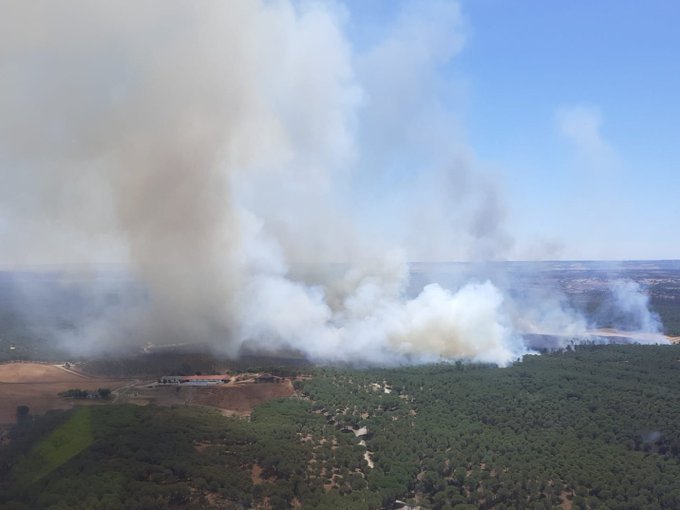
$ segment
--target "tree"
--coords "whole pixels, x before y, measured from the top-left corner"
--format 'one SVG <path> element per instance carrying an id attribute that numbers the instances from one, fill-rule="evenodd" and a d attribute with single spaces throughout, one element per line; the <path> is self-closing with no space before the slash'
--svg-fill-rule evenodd
<path id="1" fill-rule="evenodd" d="M 29 406 L 23 405 L 19 405 L 16 410 L 16 419 L 17 425 L 23 425 L 31 421 L 30 410 Z"/>
<path id="2" fill-rule="evenodd" d="M 107 399 L 110 397 L 111 391 L 109 388 L 99 388 L 97 391 L 98 395 L 99 393 L 99 398 L 103 399 Z"/>

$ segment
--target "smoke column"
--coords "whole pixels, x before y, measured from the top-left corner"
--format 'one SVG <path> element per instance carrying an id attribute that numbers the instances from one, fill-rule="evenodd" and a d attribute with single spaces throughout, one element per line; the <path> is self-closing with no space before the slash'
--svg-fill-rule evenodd
<path id="1" fill-rule="evenodd" d="M 388 32 L 364 50 L 353 48 L 346 35 L 351 14 L 338 3 L 249 0 L 212 1 L 66 2 L 7 0 L 0 18 L 0 165 L 0 225 L 4 263 L 73 262 L 81 265 L 123 260 L 148 296 L 143 305 L 117 307 L 110 318 L 95 317 L 78 337 L 93 349 L 126 343 L 207 343 L 234 356 L 241 348 L 297 349 L 316 359 L 385 363 L 460 358 L 505 364 L 527 352 L 504 294 L 482 277 L 449 290 L 432 283 L 413 299 L 405 299 L 409 259 L 504 259 L 513 242 L 503 227 L 504 205 L 495 179 L 477 164 L 454 117 L 435 97 L 438 69 L 454 58 L 464 44 L 463 18 L 456 2 L 408 2 Z M 402 157 L 405 145 L 418 160 Z M 313 262 L 315 271 L 293 271 Z"/>
<path id="2" fill-rule="evenodd" d="M 597 321 L 622 332 L 641 332 L 646 333 L 638 339 L 640 343 L 656 343 L 663 342 L 662 325 L 658 314 L 650 310 L 649 303 L 649 296 L 644 292 L 639 283 L 631 280 L 617 279 L 610 282 L 607 290 L 609 295 L 595 312 L 594 316 Z"/>

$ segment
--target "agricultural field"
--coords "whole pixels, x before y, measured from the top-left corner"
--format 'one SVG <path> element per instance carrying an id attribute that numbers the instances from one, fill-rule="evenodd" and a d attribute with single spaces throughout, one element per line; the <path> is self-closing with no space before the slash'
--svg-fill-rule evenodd
<path id="1" fill-rule="evenodd" d="M 118 402 L 139 405 L 174 406 L 181 405 L 204 406 L 218 409 L 226 416 L 248 416 L 255 407 L 275 398 L 292 396 L 294 392 L 292 382 L 289 378 L 280 382 L 260 383 L 251 382 L 223 384 L 211 386 L 161 385 L 154 383 L 144 383 L 123 388 L 118 393 Z"/>
<path id="2" fill-rule="evenodd" d="M 16 362 L 0 364 L 0 426 L 15 423 L 19 406 L 27 406 L 31 414 L 35 416 L 55 409 L 69 409 L 77 405 L 102 405 L 130 403 L 139 406 L 153 405 L 158 406 L 202 406 L 214 408 L 226 415 L 248 416 L 255 407 L 275 398 L 291 396 L 294 392 L 293 383 L 296 377 L 279 377 L 276 382 L 255 382 L 259 372 L 249 372 L 240 377 L 235 377 L 230 383 L 201 387 L 197 386 L 160 384 L 154 378 L 117 378 L 66 368 L 61 364 Z M 95 392 L 100 389 L 111 390 L 107 400 L 65 398 L 64 394 Z M 295 373 L 288 369 L 284 373 Z"/>
<path id="3" fill-rule="evenodd" d="M 23 405 L 28 406 L 32 414 L 42 414 L 50 410 L 72 408 L 77 401 L 62 398 L 58 394 L 74 388 L 93 391 L 102 388 L 116 389 L 129 382 L 123 379 L 107 377 L 97 377 L 66 368 L 61 364 L 35 363 L 16 363 L 0 363 L 0 425 L 14 423 L 16 419 L 17 407 Z"/>

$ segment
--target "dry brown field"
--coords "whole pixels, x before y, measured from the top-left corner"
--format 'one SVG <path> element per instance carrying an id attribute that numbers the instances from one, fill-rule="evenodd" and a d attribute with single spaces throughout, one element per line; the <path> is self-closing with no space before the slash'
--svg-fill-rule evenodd
<path id="1" fill-rule="evenodd" d="M 77 404 L 92 403 L 91 401 L 65 399 L 58 396 L 59 393 L 74 388 L 86 390 L 95 390 L 99 388 L 106 388 L 115 389 L 125 384 L 127 380 L 115 379 L 97 378 L 77 373 L 55 365 L 36 363 L 6 363 L 0 365 L 0 424 L 14 423 L 16 419 L 16 408 L 21 405 L 27 405 L 30 409 L 31 414 L 41 414 L 53 409 L 68 409 Z"/>
<path id="2" fill-rule="evenodd" d="M 224 415 L 248 416 L 254 407 L 274 398 L 291 396 L 295 393 L 290 379 L 281 382 L 265 383 L 226 384 L 225 385 L 207 386 L 163 385 L 152 388 L 146 388 L 136 387 L 125 390 L 121 395 L 120 402 L 127 402 L 140 405 L 196 405 L 214 407 L 220 409 Z"/>
<path id="3" fill-rule="evenodd" d="M 225 415 L 248 416 L 254 407 L 274 398 L 292 396 L 294 392 L 291 380 L 286 379 L 279 382 L 256 383 L 252 377 L 249 381 L 212 386 L 158 385 L 152 381 L 95 377 L 56 364 L 16 362 L 0 364 L 0 425 L 15 423 L 17 406 L 28 405 L 31 414 L 38 415 L 54 409 L 68 409 L 76 405 L 104 405 L 105 402 L 81 399 L 76 400 L 59 397 L 59 393 L 75 388 L 86 390 L 95 390 L 99 388 L 108 388 L 115 391 L 110 402 L 143 405 L 193 405 L 215 407 Z"/>

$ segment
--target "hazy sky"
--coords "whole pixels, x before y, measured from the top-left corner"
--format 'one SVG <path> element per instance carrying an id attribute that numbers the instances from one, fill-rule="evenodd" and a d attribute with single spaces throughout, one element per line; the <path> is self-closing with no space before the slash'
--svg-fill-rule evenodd
<path id="1" fill-rule="evenodd" d="M 476 158 L 499 176 L 506 206 L 507 227 L 516 239 L 514 258 L 552 257 L 579 259 L 680 258 L 680 43 L 680 3 L 673 0 L 582 0 L 546 2 L 535 0 L 469 0 L 461 1 L 462 25 L 451 29 L 463 32 L 463 48 L 441 67 L 441 96 L 459 116 L 463 133 Z M 358 44 L 368 44 L 399 8 L 396 3 L 358 0 L 349 3 L 352 12 L 351 35 Z"/>
<path id="2" fill-rule="evenodd" d="M 190 30 L 205 33 L 201 16 L 185 18 L 170 10 L 157 12 L 150 1 L 142 16 L 132 2 L 110 7 L 121 16 L 113 19 L 91 6 L 93 20 L 67 15 L 79 9 L 77 2 L 37 2 L 35 10 L 23 8 L 21 0 L 6 2 L 7 11 L 0 21 L 0 84 L 0 264 L 117 261 L 126 257 L 127 244 L 118 236 L 121 219 L 99 174 L 98 161 L 123 145 L 101 141 L 94 147 L 87 136 L 112 130 L 129 137 L 138 124 L 122 127 L 114 115 L 146 75 L 138 60 L 147 47 L 167 55 L 168 85 L 185 76 L 172 63 L 191 51 L 211 55 L 205 70 L 194 57 L 196 76 L 241 48 L 258 72 L 244 88 L 255 106 L 230 140 L 263 139 L 257 116 L 264 110 L 279 130 L 263 133 L 281 146 L 257 151 L 258 165 L 286 167 L 278 182 L 251 172 L 247 185 L 235 183 L 235 204 L 256 213 L 294 262 L 298 244 L 305 254 L 337 253 L 337 239 L 349 246 L 351 237 L 379 239 L 384 247 L 400 246 L 410 260 L 549 259 L 680 259 L 680 167 L 680 2 L 673 0 L 511 0 L 325 0 L 239 1 L 228 8 L 259 10 L 268 26 L 238 44 L 228 43 L 250 27 L 215 28 L 215 37 L 195 51 Z M 185 104 L 167 102 L 154 111 L 154 127 Z M 225 79 L 225 86 L 213 93 L 222 100 L 242 104 L 231 88 L 234 79 Z M 205 100 L 201 78 L 187 79 L 186 90 Z M 223 122 L 214 108 L 205 108 L 202 125 Z M 328 203 L 335 207 L 335 221 L 320 212 Z M 202 10 L 188 2 L 176 2 L 188 12 Z M 151 57 L 142 62 L 151 69 L 158 63 Z M 149 202 L 144 212 L 152 215 L 156 207 Z M 217 20 L 229 27 L 229 16 Z M 107 38 L 96 32 L 105 25 Z M 282 182 L 291 188 L 279 193 Z"/>

